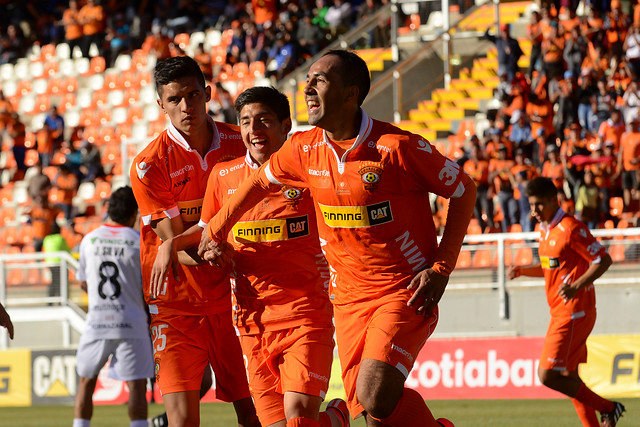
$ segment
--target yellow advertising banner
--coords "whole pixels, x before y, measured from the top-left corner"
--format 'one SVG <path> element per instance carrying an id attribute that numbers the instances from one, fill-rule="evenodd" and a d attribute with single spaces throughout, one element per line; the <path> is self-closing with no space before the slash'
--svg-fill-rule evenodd
<path id="1" fill-rule="evenodd" d="M 31 350 L 6 350 L 0 352 L 0 406 L 31 406 Z"/>
<path id="2" fill-rule="evenodd" d="M 589 387 L 596 393 L 606 397 L 640 397 L 640 335 L 594 335 L 589 337 L 587 342 L 588 352 L 588 362 L 580 366 L 580 376 Z"/>

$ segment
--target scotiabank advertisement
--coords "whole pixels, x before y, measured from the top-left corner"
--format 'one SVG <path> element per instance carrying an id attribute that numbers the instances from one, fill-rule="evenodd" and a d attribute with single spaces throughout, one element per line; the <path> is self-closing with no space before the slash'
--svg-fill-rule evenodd
<path id="1" fill-rule="evenodd" d="M 562 398 L 560 394 L 550 390 L 540 384 L 536 374 L 544 337 L 498 337 L 500 338 L 430 339 L 420 353 L 407 379 L 406 385 L 415 389 L 427 400 L 442 399 L 494 399 Z M 0 406 L 26 406 L 44 404 L 72 403 L 77 389 L 75 350 L 61 349 L 47 351 L 13 350 L 0 351 Z M 609 398 L 640 397 L 640 335 L 598 335 L 590 337 L 587 343 L 589 355 L 587 363 L 580 366 L 580 374 L 587 385 L 597 393 Z M 94 397 L 94 404 L 122 404 L 128 400 L 128 391 L 126 383 L 108 378 L 108 365 L 100 372 Z M 334 360 L 327 400 L 344 396 L 337 355 Z M 156 387 L 148 389 L 148 398 L 161 403 L 160 390 Z M 202 401 L 216 401 L 213 388 Z"/>

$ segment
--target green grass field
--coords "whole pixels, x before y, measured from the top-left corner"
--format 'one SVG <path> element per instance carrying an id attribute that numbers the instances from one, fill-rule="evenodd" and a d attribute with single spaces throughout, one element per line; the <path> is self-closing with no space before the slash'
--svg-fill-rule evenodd
<path id="1" fill-rule="evenodd" d="M 561 399 L 557 400 L 493 400 L 433 401 L 428 404 L 436 417 L 446 417 L 455 423 L 456 427 L 493 427 L 497 426 L 538 427 L 544 426 L 563 427 L 578 427 L 580 423 L 569 400 Z M 67 427 L 71 425 L 74 411 L 70 406 L 37 406 L 28 408 L 7 407 L 0 409 L 0 426 L 23 427 Z M 208 403 L 201 406 L 201 426 L 226 427 L 235 425 L 235 415 L 231 405 L 218 403 Z M 125 406 L 96 406 L 91 427 L 125 427 L 129 425 Z M 622 427 L 640 426 L 640 399 L 620 399 L 628 411 L 618 424 Z M 150 415 L 156 415 L 163 411 L 162 405 L 152 404 L 149 410 Z M 364 421 L 360 419 L 351 424 L 355 427 L 365 427 Z"/>

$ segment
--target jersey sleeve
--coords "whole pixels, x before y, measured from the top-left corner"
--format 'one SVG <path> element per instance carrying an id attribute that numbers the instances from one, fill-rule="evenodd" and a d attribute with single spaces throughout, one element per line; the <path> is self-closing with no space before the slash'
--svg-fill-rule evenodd
<path id="1" fill-rule="evenodd" d="M 277 152 L 272 155 L 265 169 L 266 176 L 272 184 L 277 184 L 307 187 L 302 165 L 298 150 L 299 150 L 296 140 L 296 134 L 290 137 Z"/>
<path id="2" fill-rule="evenodd" d="M 77 280 L 82 281 L 87 281 L 86 266 L 86 261 L 87 257 L 85 253 L 87 244 L 86 238 L 83 238 L 80 244 L 79 251 L 78 268 L 76 272 L 76 276 Z"/>
<path id="3" fill-rule="evenodd" d="M 154 220 L 177 217 L 180 213 L 178 207 L 171 189 L 171 184 L 168 180 L 168 173 L 162 170 L 159 159 L 137 158 L 132 165 L 130 173 L 133 192 L 138 203 L 143 224 L 148 225 Z"/>
<path id="4" fill-rule="evenodd" d="M 209 222 L 220 209 L 221 205 L 220 195 L 218 191 L 219 187 L 219 176 L 221 168 L 219 165 L 215 165 L 208 178 L 205 194 L 203 202 L 199 224 L 202 228 L 206 228 Z"/>
<path id="5" fill-rule="evenodd" d="M 461 180 L 465 173 L 458 164 L 441 154 L 436 148 L 423 138 L 417 135 L 411 134 L 406 142 L 399 145 L 399 161 L 412 179 L 412 184 L 418 189 L 432 193 L 448 199 L 453 196 L 458 192 L 463 191 Z"/>
<path id="6" fill-rule="evenodd" d="M 586 225 L 578 221 L 575 226 L 571 230 L 570 237 L 570 248 L 574 251 L 581 257 L 590 263 L 598 261 L 606 252 L 606 249 L 593 236 L 588 229 Z"/>

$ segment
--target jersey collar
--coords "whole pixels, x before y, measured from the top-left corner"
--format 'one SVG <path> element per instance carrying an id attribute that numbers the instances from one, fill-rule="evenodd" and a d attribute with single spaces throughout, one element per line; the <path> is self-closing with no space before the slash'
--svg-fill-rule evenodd
<path id="1" fill-rule="evenodd" d="M 187 142 L 182 135 L 175 127 L 171 122 L 169 122 L 167 130 L 168 135 L 175 143 L 183 148 L 188 151 L 195 151 Z M 212 130 L 212 140 L 211 145 L 209 151 L 211 151 L 220 148 L 220 139 L 219 132 L 215 123 L 213 119 L 207 114 L 206 116 L 208 122 L 211 126 Z"/>
<path id="2" fill-rule="evenodd" d="M 338 158 L 338 170 L 341 175 L 344 171 L 344 162 L 347 157 L 349 153 L 357 149 L 364 141 L 368 137 L 371 132 L 373 125 L 373 120 L 366 114 L 364 110 L 360 109 L 362 116 L 361 123 L 358 134 L 354 143 L 351 148 L 347 149 L 344 153 L 341 159 Z M 331 144 L 329 143 L 329 139 L 325 129 L 323 129 L 323 136 L 324 142 L 329 148 L 330 146 L 337 158 L 335 150 Z"/>
<path id="3" fill-rule="evenodd" d="M 551 229 L 558 225 L 562 219 L 565 215 L 565 213 L 563 209 L 559 207 L 555 215 L 552 220 L 548 223 L 541 223 L 540 226 L 541 231 L 548 233 L 550 229 Z"/>
<path id="4" fill-rule="evenodd" d="M 245 156 L 245 163 L 252 169 L 257 169 L 261 166 L 259 164 L 254 161 L 250 155 L 249 151 L 247 149 L 247 152 Z"/>

